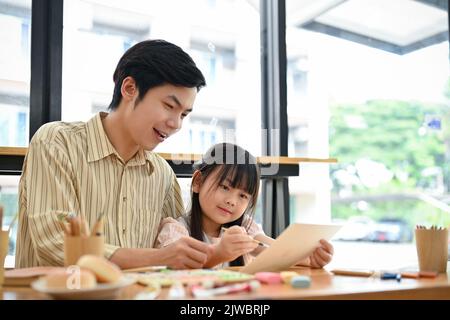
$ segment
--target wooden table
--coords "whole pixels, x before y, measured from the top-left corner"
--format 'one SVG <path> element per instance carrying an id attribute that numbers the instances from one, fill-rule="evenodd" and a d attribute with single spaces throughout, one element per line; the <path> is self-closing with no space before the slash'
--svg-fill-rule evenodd
<path id="1" fill-rule="evenodd" d="M 280 300 L 307 299 L 335 299 L 339 300 L 370 299 L 442 299 L 450 300 L 450 282 L 448 274 L 440 274 L 436 279 L 403 279 L 399 282 L 392 280 L 382 280 L 375 278 L 336 276 L 325 269 L 294 268 L 293 270 L 300 274 L 310 276 L 312 281 L 311 286 L 306 289 L 295 289 L 288 285 L 262 285 L 255 293 L 243 293 L 219 296 L 214 296 L 213 300 L 245 300 L 249 299 Z M 0 290 L 0 298 L 8 300 L 49 299 L 47 295 L 37 292 L 30 288 L 24 287 L 5 287 Z M 143 286 L 135 284 L 122 289 L 118 298 L 127 300 L 133 299 L 136 294 L 143 290 Z M 158 299 L 166 299 L 168 290 L 164 289 Z M 191 295 L 185 299 L 193 299 Z"/>

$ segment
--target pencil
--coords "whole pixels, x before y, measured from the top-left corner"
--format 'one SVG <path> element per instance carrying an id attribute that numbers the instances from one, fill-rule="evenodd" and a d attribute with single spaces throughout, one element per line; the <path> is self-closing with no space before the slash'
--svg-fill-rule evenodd
<path id="1" fill-rule="evenodd" d="M 72 236 L 79 236 L 80 234 L 80 221 L 79 217 L 73 216 L 69 218 L 71 232 L 72 234 Z"/>
<path id="2" fill-rule="evenodd" d="M 267 244 L 255 239 L 253 239 L 259 246 L 265 247 L 267 248 L 271 246 Z"/>
<path id="3" fill-rule="evenodd" d="M 84 236 L 88 237 L 90 236 L 90 232 L 88 224 L 86 220 L 82 215 L 81 218 L 80 225 L 81 231 L 81 235 Z"/>
<path id="4" fill-rule="evenodd" d="M 365 277 L 371 277 L 374 273 L 376 271 L 370 270 L 365 270 L 347 269 L 335 269 L 330 271 L 336 275 L 348 276 Z"/>
<path id="5" fill-rule="evenodd" d="M 66 224 L 66 223 L 60 220 L 58 220 L 59 223 L 65 234 L 65 235 L 70 236 L 71 233 L 69 228 Z"/>
<path id="6" fill-rule="evenodd" d="M 104 223 L 103 220 L 104 215 L 105 214 L 101 213 L 91 232 L 91 234 L 95 236 L 99 236 L 103 234 Z"/>

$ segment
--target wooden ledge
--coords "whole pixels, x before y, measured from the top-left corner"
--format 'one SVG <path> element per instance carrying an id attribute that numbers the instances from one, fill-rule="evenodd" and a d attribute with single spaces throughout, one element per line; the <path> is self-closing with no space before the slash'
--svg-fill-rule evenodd
<path id="1" fill-rule="evenodd" d="M 0 155 L 13 156 L 25 156 L 27 151 L 27 148 L 25 147 L 0 147 Z"/>
<path id="2" fill-rule="evenodd" d="M 337 158 L 314 158 L 292 157 L 285 157 L 265 156 L 261 156 L 257 158 L 258 163 L 265 164 L 277 163 L 282 164 L 288 164 L 311 163 L 337 163 Z M 183 153 L 179 154 L 173 153 L 158 153 L 166 160 L 185 162 L 193 162 L 197 161 L 201 159 L 201 154 L 191 154 Z M 27 147 L 0 147 L 0 156 L 25 156 L 27 151 Z"/>

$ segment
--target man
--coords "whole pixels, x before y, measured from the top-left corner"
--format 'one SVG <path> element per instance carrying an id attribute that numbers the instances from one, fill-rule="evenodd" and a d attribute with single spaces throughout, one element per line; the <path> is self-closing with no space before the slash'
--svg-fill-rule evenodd
<path id="1" fill-rule="evenodd" d="M 86 219 L 91 228 L 100 216 L 104 213 L 105 256 L 122 268 L 130 268 L 148 265 L 166 265 L 173 268 L 201 268 L 211 251 L 208 245 L 191 238 L 184 238 L 162 249 L 152 249 L 160 220 L 165 217 L 178 217 L 184 210 L 179 186 L 174 173 L 166 161 L 151 151 L 158 145 L 180 129 L 184 118 L 191 112 L 197 92 L 205 85 L 205 79 L 190 56 L 177 46 L 162 40 L 147 40 L 132 46 L 120 59 L 113 76 L 115 87 L 109 113 L 100 113 L 87 122 L 66 123 L 62 122 L 47 123 L 37 131 L 30 143 L 24 163 L 19 189 L 19 224 L 16 259 L 16 267 L 26 267 L 48 265 L 62 265 L 64 261 L 63 244 L 64 240 L 63 231 L 58 221 L 58 216 L 73 213 Z"/>

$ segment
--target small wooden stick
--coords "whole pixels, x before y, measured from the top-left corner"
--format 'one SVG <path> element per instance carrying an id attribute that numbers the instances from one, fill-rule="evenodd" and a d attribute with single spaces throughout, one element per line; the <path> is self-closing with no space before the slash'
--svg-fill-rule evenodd
<path id="1" fill-rule="evenodd" d="M 70 217 L 69 219 L 72 236 L 79 236 L 80 234 L 80 221 L 79 217 Z"/>
<path id="2" fill-rule="evenodd" d="M 85 218 L 82 215 L 81 217 L 80 225 L 81 231 L 81 236 L 89 237 L 90 235 L 89 227 L 87 222 Z"/>
<path id="3" fill-rule="evenodd" d="M 71 234 L 70 228 L 67 226 L 65 222 L 58 220 L 60 221 L 58 221 L 66 236 L 70 236 Z"/>
<path id="4" fill-rule="evenodd" d="M 105 214 L 101 213 L 98 219 L 91 232 L 91 234 L 95 236 L 99 236 L 103 234 L 104 222 L 104 215 Z"/>

